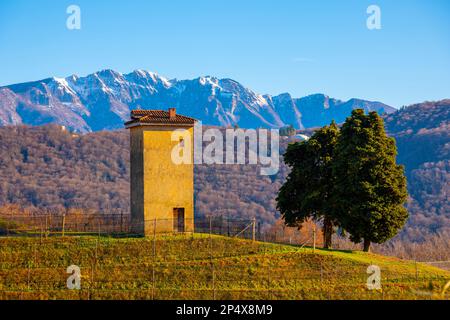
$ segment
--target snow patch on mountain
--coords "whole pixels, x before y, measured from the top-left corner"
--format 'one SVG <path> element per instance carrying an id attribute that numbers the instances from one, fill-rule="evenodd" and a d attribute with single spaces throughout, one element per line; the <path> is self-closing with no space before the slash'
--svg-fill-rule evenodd
<path id="1" fill-rule="evenodd" d="M 288 125 L 301 129 L 327 124 L 333 119 L 337 122 L 343 122 L 353 108 L 363 108 L 367 111 L 392 112 L 396 109 L 378 102 L 373 102 L 357 99 L 352 99 L 346 102 L 331 98 L 322 94 L 316 94 L 297 99 L 286 93 L 277 96 L 261 95 L 232 79 L 220 79 L 210 76 L 203 76 L 190 80 L 167 79 L 154 72 L 138 69 L 126 75 L 108 68 L 83 77 L 72 75 L 65 78 L 55 77 L 37 81 L 0 87 L 0 125 L 25 123 L 30 124 L 58 123 L 72 130 L 82 132 L 121 128 L 129 116 L 130 110 L 138 108 L 151 109 L 166 109 L 170 107 L 176 107 L 180 113 L 202 120 L 204 124 L 226 126 L 279 128 Z"/>

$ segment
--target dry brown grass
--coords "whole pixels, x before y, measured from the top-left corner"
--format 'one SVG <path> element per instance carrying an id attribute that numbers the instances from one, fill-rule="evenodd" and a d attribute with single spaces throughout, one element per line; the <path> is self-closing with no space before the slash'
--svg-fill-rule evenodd
<path id="1" fill-rule="evenodd" d="M 422 261 L 426 262 L 433 261 L 450 261 L 450 233 L 440 233 L 436 234 L 429 234 L 422 242 L 414 242 L 400 238 L 396 238 L 383 244 L 374 244 L 372 248 L 374 253 L 385 255 L 394 256 L 402 259 Z M 335 236 L 333 240 L 334 242 L 333 246 L 337 249 L 345 249 L 358 250 L 362 246 L 358 244 L 354 244 L 346 238 Z"/>

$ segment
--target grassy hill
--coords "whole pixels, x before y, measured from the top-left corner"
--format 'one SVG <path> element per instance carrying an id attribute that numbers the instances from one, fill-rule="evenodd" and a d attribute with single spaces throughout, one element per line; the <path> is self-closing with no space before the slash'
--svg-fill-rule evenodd
<path id="1" fill-rule="evenodd" d="M 446 282 L 450 280 L 450 272 L 426 265 L 373 254 L 348 251 L 330 251 L 300 247 L 214 236 L 196 234 L 179 236 L 160 236 L 155 239 L 131 238 L 124 239 L 101 237 L 0 238 L 0 299 L 305 299 L 419 299 L 442 298 L 439 294 Z M 373 263 L 381 268 L 382 290 L 367 290 L 366 285 L 368 276 L 367 267 Z M 69 265 L 78 265 L 81 270 L 81 290 L 69 290 L 66 286 L 68 275 L 65 271 Z"/>

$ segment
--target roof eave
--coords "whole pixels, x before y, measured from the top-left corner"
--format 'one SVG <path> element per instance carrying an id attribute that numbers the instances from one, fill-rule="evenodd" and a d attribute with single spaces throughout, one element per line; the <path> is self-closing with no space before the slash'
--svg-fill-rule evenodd
<path id="1" fill-rule="evenodd" d="M 164 127 L 193 127 L 197 121 L 197 120 L 193 122 L 195 123 L 153 123 L 133 122 L 129 122 L 125 123 L 125 127 L 126 129 L 130 129 L 135 127 L 144 126 Z"/>

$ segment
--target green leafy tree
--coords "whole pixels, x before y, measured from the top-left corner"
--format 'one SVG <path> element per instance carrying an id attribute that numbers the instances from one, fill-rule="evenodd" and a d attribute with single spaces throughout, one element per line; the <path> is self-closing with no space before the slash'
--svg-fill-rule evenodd
<path id="1" fill-rule="evenodd" d="M 284 161 L 292 169 L 284 185 L 280 189 L 277 199 L 277 208 L 281 213 L 286 225 L 291 226 L 300 227 L 307 220 L 311 218 L 317 221 L 321 221 L 323 226 L 324 248 L 331 248 L 332 244 L 332 234 L 337 221 L 334 217 L 335 206 L 332 199 L 333 195 L 334 181 L 332 171 L 332 167 L 333 153 L 338 139 L 339 131 L 337 125 L 333 122 L 330 126 L 326 126 L 315 132 L 313 136 L 307 141 L 297 142 L 289 145 L 284 156 Z"/>
<path id="2" fill-rule="evenodd" d="M 407 197 L 406 180 L 403 167 L 396 164 L 396 149 L 395 140 L 386 135 L 382 118 L 375 111 L 365 115 L 362 109 L 353 110 L 351 115 L 342 126 L 335 152 L 333 170 L 335 186 L 335 193 L 337 218 L 342 226 L 350 235 L 350 239 L 357 244 L 363 240 L 364 246 L 364 251 L 369 251 L 371 242 L 382 243 L 395 236 L 404 225 L 408 217 L 408 213 L 404 206 Z"/>

